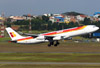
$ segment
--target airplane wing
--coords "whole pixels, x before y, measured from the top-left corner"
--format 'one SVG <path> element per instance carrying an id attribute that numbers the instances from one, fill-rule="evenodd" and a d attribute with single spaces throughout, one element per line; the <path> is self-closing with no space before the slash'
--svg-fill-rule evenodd
<path id="1" fill-rule="evenodd" d="M 27 36 L 30 36 L 35 37 L 33 38 L 40 36 L 37 34 L 32 34 L 24 33 L 20 32 L 20 34 Z"/>

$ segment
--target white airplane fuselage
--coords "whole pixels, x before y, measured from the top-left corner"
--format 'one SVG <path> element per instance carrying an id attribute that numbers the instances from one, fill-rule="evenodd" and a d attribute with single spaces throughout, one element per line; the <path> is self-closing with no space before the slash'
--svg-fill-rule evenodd
<path id="1" fill-rule="evenodd" d="M 24 37 L 21 39 L 19 39 L 15 42 L 20 43 L 38 43 L 45 42 L 49 42 L 49 40 L 45 38 L 48 37 L 53 37 L 53 41 L 66 39 L 66 38 L 75 36 L 79 35 L 88 34 L 86 33 L 91 33 L 98 30 L 100 28 L 94 25 L 88 25 L 86 26 L 82 26 L 68 29 L 61 30 L 47 33 L 37 35 L 39 36 L 35 38 L 30 36 L 31 37 Z M 13 41 L 13 40 L 12 39 L 12 41 Z"/>

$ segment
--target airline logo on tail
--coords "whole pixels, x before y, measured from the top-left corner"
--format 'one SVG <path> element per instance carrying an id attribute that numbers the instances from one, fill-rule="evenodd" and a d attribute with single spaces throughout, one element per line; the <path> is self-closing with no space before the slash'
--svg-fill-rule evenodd
<path id="1" fill-rule="evenodd" d="M 10 32 L 10 34 L 12 38 L 17 36 L 16 35 L 14 32 Z"/>

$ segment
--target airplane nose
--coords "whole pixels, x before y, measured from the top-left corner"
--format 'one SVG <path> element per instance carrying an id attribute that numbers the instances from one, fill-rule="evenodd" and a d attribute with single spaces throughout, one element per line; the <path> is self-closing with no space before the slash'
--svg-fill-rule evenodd
<path id="1" fill-rule="evenodd" d="M 100 27 L 97 27 L 97 31 L 99 28 Z"/>
<path id="2" fill-rule="evenodd" d="M 96 30 L 100 29 L 98 28 L 100 27 L 96 27 Z"/>

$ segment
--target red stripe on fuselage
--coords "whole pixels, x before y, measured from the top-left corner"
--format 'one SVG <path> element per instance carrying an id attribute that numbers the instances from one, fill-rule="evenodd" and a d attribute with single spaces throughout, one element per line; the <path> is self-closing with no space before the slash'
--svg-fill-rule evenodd
<path id="1" fill-rule="evenodd" d="M 79 27 L 71 29 L 63 30 L 63 32 L 68 32 L 72 31 L 79 30 L 84 27 L 82 26 L 80 27 Z"/>
<path id="2" fill-rule="evenodd" d="M 80 26 L 82 27 L 78 27 L 70 29 L 63 30 L 54 32 L 43 34 L 45 36 L 49 35 L 53 35 L 62 33 L 74 31 L 82 29 L 86 27 L 87 26 Z"/>
<path id="3" fill-rule="evenodd" d="M 33 39 L 33 37 L 28 37 L 26 38 L 19 39 L 16 41 L 22 41 L 26 40 Z"/>

